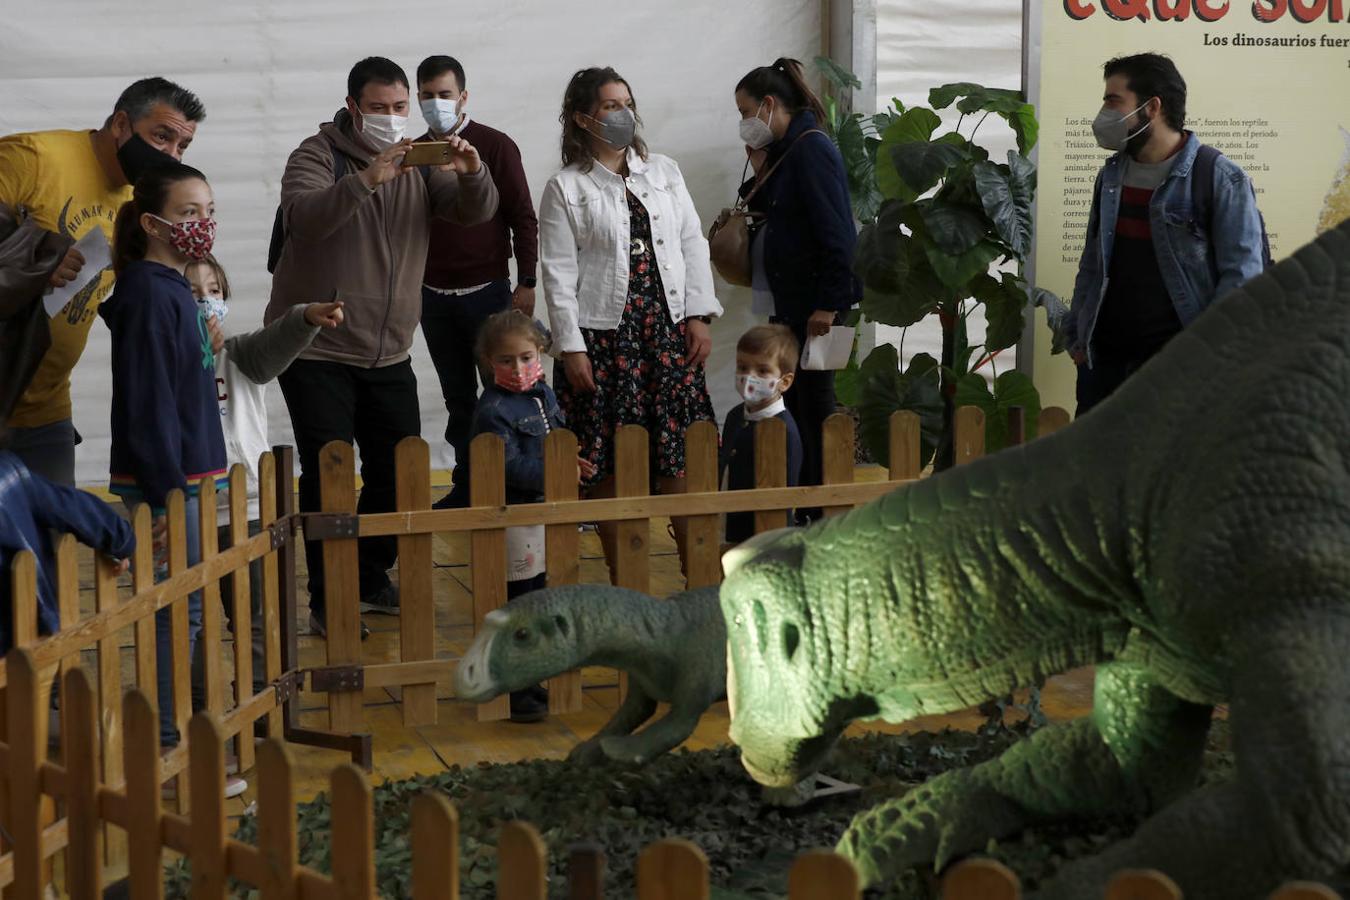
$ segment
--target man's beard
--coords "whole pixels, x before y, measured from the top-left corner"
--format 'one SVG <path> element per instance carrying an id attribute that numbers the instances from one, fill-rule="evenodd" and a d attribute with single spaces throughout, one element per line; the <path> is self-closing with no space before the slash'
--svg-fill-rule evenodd
<path id="1" fill-rule="evenodd" d="M 1137 115 L 1144 120 L 1137 129 L 1131 129 L 1136 132 L 1126 142 L 1125 151 L 1130 157 L 1136 159 L 1150 138 L 1153 130 L 1151 126 L 1154 118 L 1147 115 L 1146 111 L 1140 111 Z"/>

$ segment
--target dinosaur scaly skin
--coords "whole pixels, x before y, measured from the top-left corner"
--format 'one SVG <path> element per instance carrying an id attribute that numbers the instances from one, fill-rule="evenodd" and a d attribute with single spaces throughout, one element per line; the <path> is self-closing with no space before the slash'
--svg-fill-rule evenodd
<path id="1" fill-rule="evenodd" d="M 587 762 L 603 758 L 640 764 L 678 746 L 692 733 L 705 709 L 725 697 L 725 630 L 716 586 L 690 591 L 662 600 L 621 588 L 593 585 L 570 585 L 530 592 L 487 615 L 473 644 L 457 666 L 456 693 L 459 698 L 479 703 L 582 666 L 608 666 L 628 672 L 629 692 L 617 712 L 596 735 L 575 747 L 568 758 Z M 658 702 L 670 703 L 669 713 L 636 735 L 632 733 L 653 715 Z"/>
<path id="2" fill-rule="evenodd" d="M 767 784 L 784 784 L 815 768 L 848 721 L 871 716 L 894 721 L 966 707 L 1076 665 L 1098 663 L 1093 715 L 1046 728 L 991 762 L 951 772 L 856 817 L 839 844 L 871 884 L 915 866 L 937 866 L 1031 825 L 1123 812 L 1150 816 L 1130 839 L 1064 869 L 1035 896 L 1043 900 L 1100 896 L 1110 875 L 1125 868 L 1159 868 L 1178 882 L 1188 900 L 1262 898 L 1287 878 L 1323 878 L 1350 861 L 1350 335 L 1350 230 L 1347 223 L 1216 304 L 1102 406 L 1060 433 L 927 479 L 808 530 L 763 534 L 729 563 L 721 599 L 727 622 L 731 733 L 752 776 Z M 1194 790 L 1212 705 L 1228 702 L 1239 776 L 1229 783 Z"/>

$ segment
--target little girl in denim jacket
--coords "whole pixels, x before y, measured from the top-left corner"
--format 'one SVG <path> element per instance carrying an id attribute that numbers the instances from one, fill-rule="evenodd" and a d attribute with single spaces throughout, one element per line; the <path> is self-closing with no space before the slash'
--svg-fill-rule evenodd
<path id="1" fill-rule="evenodd" d="M 541 502 L 544 495 L 544 441 L 550 431 L 566 424 L 553 391 L 543 379 L 541 355 L 547 348 L 547 339 L 538 325 L 520 311 L 511 310 L 491 316 L 481 327 L 475 349 L 487 385 L 475 408 L 470 437 L 490 432 L 499 435 L 504 442 L 506 502 L 510 504 Z M 507 599 L 545 587 L 543 525 L 507 528 Z M 547 713 L 546 692 L 540 687 L 511 694 L 512 720 L 537 721 Z M 471 474 L 467 461 L 458 461 L 452 506 L 467 506 Z M 578 458 L 578 481 L 593 474 L 593 465 L 585 458 Z"/>

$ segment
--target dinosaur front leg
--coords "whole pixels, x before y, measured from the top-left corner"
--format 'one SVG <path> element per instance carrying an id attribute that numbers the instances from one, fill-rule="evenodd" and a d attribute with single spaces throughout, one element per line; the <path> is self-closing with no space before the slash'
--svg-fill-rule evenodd
<path id="1" fill-rule="evenodd" d="M 601 745 L 605 739 L 618 736 L 629 735 L 652 716 L 657 706 L 656 702 L 630 681 L 629 692 L 614 715 L 595 735 L 579 744 L 569 753 L 568 760 L 589 764 L 600 761 L 606 756 Z"/>
<path id="2" fill-rule="evenodd" d="M 1098 669 L 1093 717 L 1045 728 L 1007 750 L 1001 757 L 976 766 L 944 773 L 901 797 L 857 815 L 839 843 L 839 851 L 852 859 L 867 883 L 876 883 L 916 866 L 942 867 L 948 862 L 985 845 L 989 839 L 1011 834 L 1037 823 L 1147 809 L 1195 783 L 1209 721 L 1209 708 L 1182 702 L 1156 685 L 1139 666 L 1117 663 Z"/>
<path id="3" fill-rule="evenodd" d="M 693 712 L 678 706 L 672 706 L 670 712 L 639 733 L 606 737 L 601 740 L 601 746 L 605 755 L 613 760 L 641 765 L 662 754 L 677 747 L 687 739 L 697 725 L 702 710 Z"/>
<path id="4" fill-rule="evenodd" d="M 1265 897 L 1287 880 L 1324 880 L 1350 863 L 1350 673 L 1350 624 L 1336 614 L 1323 617 L 1304 616 L 1284 625 L 1265 624 L 1233 650 L 1233 659 L 1241 661 L 1234 677 L 1230 717 L 1238 775 L 1233 781 L 1199 790 L 1169 806 L 1145 822 L 1132 837 L 1087 860 L 1068 866 L 1036 894 L 1036 900 L 1057 900 L 1099 895 L 1110 876 L 1123 868 L 1159 868 L 1177 882 L 1187 900 L 1242 900 Z"/>

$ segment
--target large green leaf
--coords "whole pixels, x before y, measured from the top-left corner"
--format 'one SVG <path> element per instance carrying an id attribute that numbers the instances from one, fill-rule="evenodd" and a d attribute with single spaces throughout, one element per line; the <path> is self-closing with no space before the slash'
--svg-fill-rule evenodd
<path id="1" fill-rule="evenodd" d="M 907 205 L 895 200 L 883 201 L 876 222 L 865 225 L 859 232 L 854 258 L 854 271 L 868 289 L 885 294 L 899 294 L 908 276 L 909 264 L 912 257 L 910 246 L 911 238 L 902 231 L 901 224 Z"/>
<path id="2" fill-rule="evenodd" d="M 938 309 L 940 300 L 928 294 L 914 290 L 890 293 L 880 292 L 864 287 L 861 308 L 867 319 L 878 323 L 900 327 L 906 327 L 916 323 Z"/>
<path id="3" fill-rule="evenodd" d="M 892 151 L 897 147 L 915 143 L 926 144 L 940 123 L 939 117 L 929 109 L 918 107 L 906 111 L 891 123 L 881 134 L 881 145 L 876 156 L 876 175 L 878 188 L 887 199 L 912 200 L 919 194 L 901 176 L 895 164 Z"/>
<path id="4" fill-rule="evenodd" d="M 959 111 L 966 114 L 983 109 L 991 109 L 990 103 L 1006 103 L 1009 99 L 1021 102 L 1021 92 L 1002 89 L 989 88 L 969 82 L 947 84 L 930 90 L 929 103 L 935 109 L 945 108 L 959 97 L 962 101 L 958 106 Z"/>
<path id="5" fill-rule="evenodd" d="M 950 202 L 935 199 L 930 201 L 921 201 L 920 210 L 923 220 L 934 243 L 946 254 L 959 255 L 968 251 L 985 238 L 989 230 L 989 222 L 977 209 Z"/>
<path id="6" fill-rule="evenodd" d="M 1007 446 L 1009 437 L 1008 416 L 1013 407 L 1023 408 L 1026 440 L 1035 439 L 1041 399 L 1030 377 L 1016 370 L 1009 370 L 995 378 L 992 393 L 983 375 L 976 372 L 969 373 L 958 380 L 954 401 L 957 406 L 978 406 L 986 415 L 985 450 L 989 454 Z"/>
<path id="7" fill-rule="evenodd" d="M 946 142 L 935 141 L 931 142 L 910 142 L 887 147 L 883 144 L 883 151 L 888 149 L 891 161 L 902 182 L 916 195 L 921 195 L 937 185 L 952 167 L 969 158 L 969 154 L 962 146 Z"/>
<path id="8" fill-rule="evenodd" d="M 1028 103 L 1024 103 L 1013 112 L 1001 114 L 1008 123 L 1016 135 L 1018 146 L 1018 151 L 1024 156 L 1028 155 L 1037 143 L 1039 128 L 1034 106 Z"/>
<path id="9" fill-rule="evenodd" d="M 900 373 L 897 349 L 889 344 L 881 344 L 860 365 L 859 379 L 861 386 L 858 408 L 860 423 L 860 437 L 874 460 L 885 462 L 889 457 L 890 415 L 899 410 L 912 410 L 920 416 L 921 430 L 921 464 L 926 465 L 933 455 L 941 435 L 943 410 L 937 362 L 928 354 L 918 354 L 912 359 L 909 369 Z"/>
<path id="10" fill-rule="evenodd" d="M 1004 166 L 986 162 L 977 162 L 973 167 L 973 174 L 983 208 L 999 236 L 1019 258 L 1025 260 L 1031 253 L 1033 229 L 1032 205 L 1035 187 L 1035 168 L 1029 161 L 1011 149 L 1008 154 L 1010 165 Z"/>
<path id="11" fill-rule="evenodd" d="M 969 282 L 978 275 L 986 272 L 989 266 L 1002 252 L 1000 245 L 990 240 L 982 240 L 966 252 L 954 255 L 943 252 L 936 242 L 924 242 L 923 248 L 932 270 L 943 285 L 959 295 L 970 295 Z"/>
<path id="12" fill-rule="evenodd" d="M 1024 326 L 1024 312 L 1029 299 L 1023 282 L 1011 273 L 1004 273 L 999 280 L 987 274 L 976 279 L 972 287 L 972 295 L 985 306 L 987 324 L 985 347 L 988 352 L 999 351 L 1015 345 L 1021 337 Z"/>
<path id="13" fill-rule="evenodd" d="M 841 90 L 850 89 L 860 89 L 862 86 L 861 82 L 855 74 L 826 56 L 816 56 L 813 61 L 818 71 L 832 84 Z"/>

